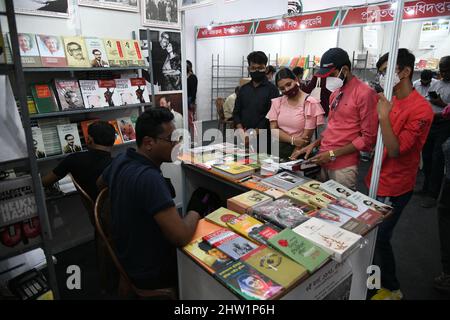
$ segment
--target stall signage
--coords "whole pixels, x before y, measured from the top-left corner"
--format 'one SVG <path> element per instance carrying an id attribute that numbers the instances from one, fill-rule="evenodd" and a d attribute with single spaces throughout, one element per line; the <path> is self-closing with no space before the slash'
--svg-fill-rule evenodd
<path id="1" fill-rule="evenodd" d="M 393 21 L 396 10 L 389 4 L 386 5 L 370 6 L 349 9 L 344 12 L 344 17 L 342 25 L 353 25 L 375 23 L 388 22 Z M 404 8 L 403 19 L 406 20 L 428 18 L 447 16 L 450 16 L 450 1 L 440 0 L 428 0 L 426 1 L 413 1 L 405 3 Z"/>
<path id="2" fill-rule="evenodd" d="M 197 38 L 200 39 L 231 36 L 247 35 L 251 33 L 253 28 L 253 22 L 249 22 L 247 23 L 240 23 L 213 27 L 209 30 L 208 28 L 202 28 L 198 29 Z"/>
<path id="3" fill-rule="evenodd" d="M 329 11 L 327 12 L 322 12 L 297 16 L 286 18 L 263 20 L 259 21 L 256 30 L 255 34 L 262 34 L 278 32 L 292 31 L 308 29 L 326 28 L 335 27 L 339 11 Z"/>

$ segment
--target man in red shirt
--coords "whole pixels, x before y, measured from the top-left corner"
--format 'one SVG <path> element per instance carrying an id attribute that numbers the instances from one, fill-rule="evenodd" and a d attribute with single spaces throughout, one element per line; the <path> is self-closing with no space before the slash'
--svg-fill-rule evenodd
<path id="1" fill-rule="evenodd" d="M 403 210 L 411 198 L 415 184 L 420 160 L 420 154 L 427 138 L 434 115 L 430 104 L 413 88 L 412 79 L 415 57 L 408 49 L 399 49 L 394 83 L 392 103 L 386 99 L 383 93 L 379 93 L 378 114 L 384 145 L 381 170 L 377 195 L 377 199 L 393 207 L 393 214 L 383 221 L 378 230 L 374 261 L 381 269 L 381 282 L 382 288 L 371 298 L 375 300 L 400 300 L 403 296 L 400 290 L 400 286 L 396 276 L 395 259 L 390 241 L 395 227 Z M 380 75 L 380 85 L 384 88 L 388 57 L 387 53 L 377 61 L 377 68 Z M 372 169 L 366 177 L 366 182 L 369 187 Z"/>
<path id="2" fill-rule="evenodd" d="M 326 78 L 326 88 L 332 92 L 330 99 L 330 107 L 327 127 L 319 139 L 292 155 L 297 156 L 304 153 L 307 160 L 313 149 L 320 146 L 319 154 L 309 160 L 322 166 L 321 178 L 323 181 L 332 179 L 352 189 L 356 189 L 360 151 L 370 151 L 375 146 L 378 124 L 376 106 L 378 98 L 375 91 L 351 73 L 351 64 L 347 52 L 340 48 L 333 48 L 325 52 L 321 59 L 321 68 L 315 75 L 322 78 Z"/>

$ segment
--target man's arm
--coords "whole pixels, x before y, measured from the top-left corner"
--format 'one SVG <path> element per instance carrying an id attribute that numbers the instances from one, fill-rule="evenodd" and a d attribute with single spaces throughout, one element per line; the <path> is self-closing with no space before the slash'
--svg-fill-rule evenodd
<path id="1" fill-rule="evenodd" d="M 241 116 L 240 118 L 241 112 L 241 107 L 242 109 L 241 102 L 242 104 L 241 98 L 241 94 L 238 94 L 236 99 L 235 104 L 233 111 L 233 120 L 236 128 L 238 129 L 242 129 L 243 127 L 241 123 Z"/>
<path id="2" fill-rule="evenodd" d="M 178 247 L 182 247 L 186 245 L 191 241 L 193 236 L 196 229 L 197 224 L 200 219 L 200 215 L 196 211 L 191 211 L 183 218 L 180 217 L 175 206 L 174 206 L 161 211 L 154 215 L 155 220 L 161 229 L 166 238 L 173 244 Z"/>
<path id="3" fill-rule="evenodd" d="M 382 135 L 384 144 L 387 150 L 388 156 L 391 158 L 397 158 L 400 154 L 400 147 L 399 142 L 393 131 L 390 121 L 389 117 L 390 111 L 391 113 L 392 106 L 391 102 L 387 100 L 383 93 L 379 93 L 379 99 L 377 107 L 380 125 Z"/>
<path id="4" fill-rule="evenodd" d="M 52 170 L 51 172 L 45 175 L 42 179 L 42 183 L 44 187 L 48 187 L 59 181 L 60 179 Z"/>

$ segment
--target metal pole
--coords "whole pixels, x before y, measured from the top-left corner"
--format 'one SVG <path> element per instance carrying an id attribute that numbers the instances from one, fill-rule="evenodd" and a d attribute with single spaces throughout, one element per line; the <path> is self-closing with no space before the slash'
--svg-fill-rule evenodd
<path id="1" fill-rule="evenodd" d="M 390 42 L 388 63 L 386 75 L 387 79 L 384 91 L 386 98 L 390 101 L 392 100 L 394 72 L 395 72 L 398 53 L 399 42 L 399 38 L 401 30 L 401 24 L 403 16 L 404 4 L 404 0 L 398 0 L 394 21 L 393 34 Z M 373 164 L 373 168 L 370 185 L 369 196 L 373 198 L 376 198 L 379 182 L 379 178 L 381 170 L 384 146 L 380 126 L 378 132 L 377 143 L 375 151 L 375 156 Z"/>
<path id="2" fill-rule="evenodd" d="M 212 54 L 211 67 L 211 89 L 210 106 L 210 121 L 211 119 L 212 121 L 213 100 L 214 102 L 214 53 Z"/>
<path id="3" fill-rule="evenodd" d="M 185 11 L 181 11 L 181 44 L 182 64 L 181 62 L 182 68 L 182 86 L 183 96 L 182 94 L 183 102 L 183 128 L 189 130 L 188 115 L 189 111 L 188 110 L 189 105 L 188 104 L 187 78 L 187 65 L 186 61 L 187 59 L 186 52 L 186 48 L 185 25 Z M 183 137 L 183 141 L 187 141 L 186 137 Z"/>
<path id="4" fill-rule="evenodd" d="M 17 28 L 15 17 L 13 2 L 12 0 L 6 0 L 5 3 L 11 42 L 11 48 L 14 61 L 15 81 L 16 79 L 18 97 L 26 140 L 28 156 L 29 156 L 30 172 L 32 177 L 34 194 L 39 217 L 42 228 L 42 236 L 43 240 L 42 245 L 46 259 L 49 276 L 49 283 L 54 295 L 55 299 L 59 299 L 59 294 L 55 270 L 52 255 L 47 241 L 51 240 L 52 236 L 45 198 L 36 158 L 34 155 L 34 150 L 30 120 L 25 91 L 26 85 L 19 50 Z"/>
<path id="5" fill-rule="evenodd" d="M 154 73 L 152 62 L 152 52 L 151 48 L 152 44 L 150 34 L 150 30 L 151 29 L 147 28 L 146 32 L 148 52 L 149 62 L 148 71 L 150 79 L 151 89 L 152 103 L 152 107 L 156 106 L 155 94 L 154 85 Z"/>

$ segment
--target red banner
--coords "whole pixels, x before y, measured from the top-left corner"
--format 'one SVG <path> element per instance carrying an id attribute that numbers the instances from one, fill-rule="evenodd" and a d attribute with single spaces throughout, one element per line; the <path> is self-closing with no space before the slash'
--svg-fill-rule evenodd
<path id="1" fill-rule="evenodd" d="M 208 28 L 201 28 L 198 30 L 197 39 L 201 39 L 219 37 L 233 36 L 246 35 L 250 34 L 251 30 L 252 30 L 253 22 L 246 23 L 240 23 L 236 24 L 228 25 L 213 27 L 209 30 Z"/>
<path id="2" fill-rule="evenodd" d="M 322 12 L 286 18 L 281 19 L 276 19 L 264 20 L 260 21 L 258 26 L 256 30 L 256 34 L 261 34 L 279 32 L 300 30 L 307 29 L 327 28 L 334 26 L 336 22 L 339 11 L 331 11 L 327 12 Z"/>
<path id="3" fill-rule="evenodd" d="M 349 9 L 343 21 L 343 25 L 353 25 L 386 22 L 393 21 L 395 14 L 395 8 L 391 7 L 391 3 L 386 5 L 362 7 L 361 8 Z M 413 1 L 405 3 L 403 17 L 404 20 L 430 18 L 445 16 L 450 16 L 450 1 L 440 0 L 428 0 L 424 1 Z"/>

